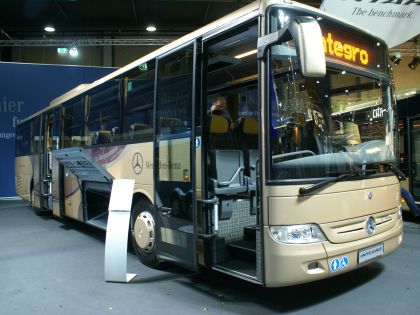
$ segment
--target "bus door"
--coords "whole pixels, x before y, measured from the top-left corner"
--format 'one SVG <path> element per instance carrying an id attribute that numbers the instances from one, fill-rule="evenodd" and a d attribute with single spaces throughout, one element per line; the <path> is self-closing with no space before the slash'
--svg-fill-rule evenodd
<path id="1" fill-rule="evenodd" d="M 51 189 L 53 207 L 52 210 L 54 215 L 59 217 L 64 214 L 63 180 L 64 168 L 56 159 L 52 159 L 51 164 L 51 171 L 52 191 Z M 54 109 L 53 118 L 52 150 L 56 150 L 60 149 L 61 145 L 61 141 L 60 132 L 62 124 L 61 118 L 63 110 L 61 106 Z"/>
<path id="2" fill-rule="evenodd" d="M 410 138 L 411 156 L 410 155 L 411 162 L 410 185 L 410 190 L 416 202 L 420 202 L 420 117 L 414 117 L 410 119 L 410 125 L 409 130 L 411 130 L 410 134 Z"/>
<path id="3" fill-rule="evenodd" d="M 203 230 L 208 230 L 203 234 L 204 264 L 214 269 L 253 281 L 260 282 L 262 253 L 260 243 L 261 228 L 259 218 L 257 174 L 259 159 L 259 131 L 258 66 L 256 56 L 258 33 L 258 26 L 256 18 L 234 27 L 203 40 L 203 90 L 202 94 L 203 118 L 203 181 L 203 204 L 207 205 L 207 215 L 202 220 L 208 224 Z"/>
<path id="4" fill-rule="evenodd" d="M 193 207 L 195 185 L 193 167 L 195 158 L 195 154 L 193 122 L 194 88 L 196 44 L 192 43 L 159 58 L 157 62 L 157 78 L 155 102 L 156 106 L 154 127 L 155 131 L 154 148 L 155 146 L 154 165 L 155 187 L 155 215 L 157 231 L 157 249 L 158 257 L 167 260 L 172 261 L 192 270 L 196 270 L 196 232 L 195 217 Z"/>
<path id="5" fill-rule="evenodd" d="M 52 196 L 51 192 L 52 180 L 52 158 L 51 154 L 53 139 L 53 113 L 49 112 L 42 116 L 41 131 L 41 144 L 39 154 L 40 175 L 39 177 L 40 181 L 39 185 L 40 189 L 40 193 L 41 207 L 48 210 L 52 210 Z"/>

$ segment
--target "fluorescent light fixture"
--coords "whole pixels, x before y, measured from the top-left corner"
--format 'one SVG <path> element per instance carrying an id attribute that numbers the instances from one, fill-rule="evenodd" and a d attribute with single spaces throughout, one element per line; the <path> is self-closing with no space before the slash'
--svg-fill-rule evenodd
<path id="1" fill-rule="evenodd" d="M 241 54 L 234 57 L 234 58 L 239 59 L 249 56 L 253 54 L 256 54 L 257 53 L 257 49 L 253 50 L 252 50 Z"/>
<path id="2" fill-rule="evenodd" d="M 45 26 L 44 30 L 47 32 L 54 32 L 55 30 L 56 29 L 52 26 L 50 25 L 46 25 L 48 26 Z"/>
<path id="3" fill-rule="evenodd" d="M 72 47 L 71 49 L 70 47 L 69 53 L 71 57 L 77 57 L 79 53 L 77 47 Z"/>
<path id="4" fill-rule="evenodd" d="M 153 32 L 157 30 L 155 26 L 154 25 L 151 25 L 147 26 L 146 30 L 149 32 Z"/>

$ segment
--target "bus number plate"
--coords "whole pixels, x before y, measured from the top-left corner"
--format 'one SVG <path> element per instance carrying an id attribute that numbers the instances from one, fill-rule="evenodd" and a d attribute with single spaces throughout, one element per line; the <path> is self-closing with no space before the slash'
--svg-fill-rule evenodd
<path id="1" fill-rule="evenodd" d="M 358 256 L 358 263 L 362 263 L 370 260 L 379 256 L 382 256 L 384 253 L 384 244 L 382 243 L 377 245 L 360 250 L 359 249 Z"/>

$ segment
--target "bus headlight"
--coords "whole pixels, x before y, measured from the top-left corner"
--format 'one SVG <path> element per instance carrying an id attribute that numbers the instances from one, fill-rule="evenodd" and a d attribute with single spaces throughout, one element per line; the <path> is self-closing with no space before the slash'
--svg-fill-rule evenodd
<path id="1" fill-rule="evenodd" d="M 306 225 L 301 225 L 279 226 L 270 226 L 270 232 L 274 239 L 280 242 L 288 243 L 293 244 L 302 244 L 320 242 L 327 240 L 324 235 L 318 226 L 314 224 L 308 224 Z"/>

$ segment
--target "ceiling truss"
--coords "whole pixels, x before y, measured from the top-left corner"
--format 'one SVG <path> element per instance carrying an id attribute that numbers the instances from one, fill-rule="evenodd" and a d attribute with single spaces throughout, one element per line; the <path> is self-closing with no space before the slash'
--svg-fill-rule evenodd
<path id="1" fill-rule="evenodd" d="M 8 40 L 0 40 L 0 47 L 48 47 L 75 46 L 79 47 L 84 46 L 162 46 L 171 42 L 176 38 L 166 39 L 137 38 L 135 39 L 75 39 L 77 40 L 69 39 L 37 39 L 15 40 L 14 39 Z"/>

